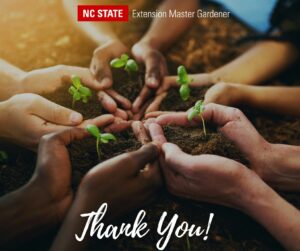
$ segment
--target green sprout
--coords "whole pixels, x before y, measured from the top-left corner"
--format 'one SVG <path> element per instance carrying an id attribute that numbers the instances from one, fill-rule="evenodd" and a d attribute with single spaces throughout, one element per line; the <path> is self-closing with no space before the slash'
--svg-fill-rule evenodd
<path id="1" fill-rule="evenodd" d="M 108 133 L 104 133 L 102 134 L 97 126 L 89 124 L 89 125 L 86 126 L 86 130 L 93 136 L 96 138 L 96 147 L 97 153 L 99 160 L 101 160 L 101 156 L 100 143 L 106 144 L 110 142 L 111 141 L 116 141 L 116 137 L 112 134 Z"/>
<path id="2" fill-rule="evenodd" d="M 130 74 L 132 72 L 137 72 L 139 69 L 138 65 L 134 59 L 130 59 L 128 55 L 126 54 L 122 54 L 120 58 L 116 58 L 111 61 L 110 64 L 113 68 L 123 68 Z"/>
<path id="3" fill-rule="evenodd" d="M 4 151 L 0 151 L 0 164 L 6 164 L 8 160 L 8 154 Z"/>
<path id="4" fill-rule="evenodd" d="M 82 85 L 81 80 L 78 76 L 74 75 L 71 78 L 72 84 L 70 88 L 69 87 L 69 92 L 72 96 L 73 100 L 72 101 L 72 107 L 74 107 L 75 103 L 76 102 L 82 100 L 83 103 L 88 103 L 89 100 L 92 95 L 92 93 L 90 89 Z"/>
<path id="5" fill-rule="evenodd" d="M 188 114 L 187 117 L 189 121 L 192 121 L 196 116 L 200 117 L 202 121 L 203 129 L 205 136 L 207 135 L 206 133 L 206 129 L 205 122 L 202 115 L 205 108 L 204 104 L 202 100 L 198 100 L 193 107 L 188 110 Z"/>
<path id="6" fill-rule="evenodd" d="M 185 101 L 186 101 L 189 99 L 190 95 L 190 88 L 189 86 L 192 81 L 192 80 L 189 76 L 186 69 L 183 65 L 182 65 L 178 67 L 177 72 L 178 76 L 177 83 L 181 86 L 179 92 L 180 95 L 182 100 Z"/>

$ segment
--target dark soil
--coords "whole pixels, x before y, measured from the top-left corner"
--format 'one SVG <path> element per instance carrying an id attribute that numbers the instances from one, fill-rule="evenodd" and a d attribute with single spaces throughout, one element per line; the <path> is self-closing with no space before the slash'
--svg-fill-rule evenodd
<path id="1" fill-rule="evenodd" d="M 0 56 L 17 65 L 27 70 L 58 64 L 80 65 L 88 67 L 92 53 L 95 45 L 80 33 L 70 24 L 61 7 L 60 1 L 28 0 L 28 5 L 23 5 L 19 15 L 7 15 L 16 11 L 14 6 L 19 6 L 16 0 L 9 0 L 0 10 L 0 22 L 3 29 L 0 35 L 1 45 Z M 171 217 L 175 212 L 181 216 L 179 220 L 206 227 L 209 213 L 215 213 L 208 240 L 204 241 L 200 238 L 182 239 L 172 238 L 166 250 L 175 251 L 188 250 L 188 241 L 190 245 L 190 250 L 230 251 L 235 250 L 246 250 L 267 251 L 282 250 L 278 243 L 261 227 L 247 216 L 234 210 L 219 206 L 183 200 L 173 197 L 164 190 L 158 194 L 157 202 L 142 208 L 147 211 L 147 221 L 151 229 L 147 237 L 140 240 L 136 239 L 122 238 L 116 241 L 108 241 L 104 247 L 95 241 L 94 250 L 129 250 L 155 250 L 155 245 L 159 238 L 156 233 L 157 223 L 163 211 L 167 211 Z M 240 46 L 235 46 L 234 41 L 252 32 L 233 19 L 199 19 L 192 28 L 177 43 L 166 55 L 170 73 L 175 74 L 178 65 L 184 64 L 190 73 L 209 72 L 232 59 L 246 49 L 250 45 Z M 192 154 L 200 154 L 205 153 L 221 155 L 248 164 L 246 160 L 233 145 L 222 137 L 213 126 L 208 125 L 208 134 L 205 138 L 202 128 L 190 128 L 164 127 L 168 140 L 177 144 L 186 152 Z M 27 182 L 33 173 L 36 155 L 26 150 L 2 143 L 0 143 L 0 150 L 5 150 L 9 156 L 9 164 L 0 167 L 0 196 L 13 191 Z M 276 116 L 247 109 L 242 109 L 260 132 L 269 142 L 300 145 L 300 120 L 282 116 Z M 73 169 L 73 184 L 75 188 L 84 174 L 99 162 L 96 152 L 94 138 L 89 138 L 70 145 L 70 151 Z M 143 74 L 128 76 L 124 71 L 114 70 L 114 89 L 133 101 L 138 94 L 144 82 Z M 117 135 L 118 141 L 101 147 L 103 154 L 103 160 L 140 147 L 140 143 L 136 141 L 131 131 L 126 131 Z M 195 101 L 202 98 L 207 88 L 201 88 L 192 90 L 191 99 L 185 103 L 181 101 L 177 89 L 171 90 L 161 106 L 161 110 L 169 110 L 184 111 L 193 105 Z M 149 21 L 134 20 L 129 23 L 118 27 L 117 31 L 129 47 L 142 35 L 149 25 Z M 95 94 L 89 104 L 76 103 L 75 109 L 83 114 L 86 119 L 105 114 Z M 299 85 L 299 63 L 294 69 L 269 84 L 280 84 Z M 66 107 L 71 107 L 72 99 L 66 87 L 46 97 Z M 17 249 L 34 251 L 48 250 L 52 235 L 45 239 L 39 239 Z M 282 193 L 281 195 L 300 209 L 300 195 L 296 193 Z M 144 1 L 147 10 L 155 9 L 160 1 Z M 131 222 L 137 212 L 124 217 L 120 222 Z M 70 41 L 62 45 L 56 42 L 66 36 Z M 41 15 L 33 15 L 30 6 L 35 6 L 37 13 L 45 13 Z M 35 16 L 41 21 L 36 21 Z M 22 38 L 20 42 L 19 33 Z"/>

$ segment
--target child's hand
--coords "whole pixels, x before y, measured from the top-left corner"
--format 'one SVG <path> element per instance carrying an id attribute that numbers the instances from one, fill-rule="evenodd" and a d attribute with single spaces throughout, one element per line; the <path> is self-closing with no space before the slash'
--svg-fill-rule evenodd
<path id="1" fill-rule="evenodd" d="M 1 125 L 0 132 L 1 138 L 14 142 L 30 149 L 36 149 L 38 143 L 41 137 L 46 134 L 59 131 L 76 126 L 83 127 L 89 123 L 97 124 L 100 127 L 106 126 L 114 122 L 115 118 L 111 115 L 104 115 L 94 119 L 83 121 L 82 115 L 76 112 L 61 106 L 35 94 L 20 94 L 14 96 L 8 100 L 0 103 L 0 111 L 1 109 L 0 117 Z"/>

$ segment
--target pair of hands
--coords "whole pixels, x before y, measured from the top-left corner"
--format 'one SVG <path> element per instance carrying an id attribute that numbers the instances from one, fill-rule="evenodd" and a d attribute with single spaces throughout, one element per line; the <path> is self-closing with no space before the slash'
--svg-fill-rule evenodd
<path id="1" fill-rule="evenodd" d="M 178 146 L 167 142 L 161 127 L 166 125 L 187 126 L 198 126 L 202 122 L 195 120 L 189 123 L 186 113 L 168 113 L 160 116 L 154 119 L 149 119 L 147 124 L 153 141 L 161 147 L 160 164 L 164 174 L 167 186 L 171 193 L 183 197 L 191 199 L 229 206 L 240 209 L 246 207 L 245 202 L 242 198 L 252 194 L 256 194 L 258 188 L 264 186 L 263 180 L 273 187 L 277 189 L 289 191 L 299 191 L 300 165 L 296 165 L 296 152 L 300 153 L 300 148 L 271 144 L 264 139 L 240 110 L 234 108 L 213 104 L 206 105 L 203 117 L 206 121 L 216 124 L 223 135 L 235 144 L 249 161 L 250 169 L 238 162 L 223 157 L 212 155 L 206 155 L 192 156 L 183 152 Z M 282 153 L 289 158 L 294 160 L 286 161 L 282 157 Z M 295 162 L 291 165 L 287 162 Z"/>
<path id="2" fill-rule="evenodd" d="M 90 68 L 93 75 L 99 80 L 102 90 L 100 93 L 102 104 L 106 110 L 113 114 L 118 110 L 118 104 L 120 108 L 126 111 L 130 110 L 134 114 L 136 119 L 140 118 L 147 107 L 147 101 L 159 87 L 163 79 L 168 73 L 166 62 L 164 57 L 161 52 L 155 49 L 145 42 L 141 41 L 134 45 L 132 49 L 132 54 L 137 61 L 144 63 L 146 68 L 145 81 L 145 85 L 136 99 L 133 104 L 127 99 L 116 93 L 113 89 L 113 78 L 110 66 L 110 62 L 113 58 L 120 57 L 121 54 L 128 53 L 128 50 L 122 42 L 118 40 L 113 40 L 97 48 L 94 52 Z"/>

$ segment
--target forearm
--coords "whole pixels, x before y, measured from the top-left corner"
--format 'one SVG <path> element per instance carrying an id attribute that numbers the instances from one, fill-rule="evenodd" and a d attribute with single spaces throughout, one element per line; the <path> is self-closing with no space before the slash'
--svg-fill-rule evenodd
<path id="1" fill-rule="evenodd" d="M 280 197 L 277 193 L 266 185 L 261 186 L 261 190 L 252 194 L 248 192 L 244 194 L 242 198 L 245 207 L 243 211 L 252 217 L 265 227 L 287 250 L 299 250 L 300 242 L 299 236 L 300 226 L 300 214 L 298 210 L 293 206 Z M 258 190 L 256 187 L 256 191 Z"/>
<path id="2" fill-rule="evenodd" d="M 0 240 L 0 249 L 13 246 L 17 243 L 20 244 L 20 241 L 27 241 L 37 236 L 45 233 L 54 227 L 55 227 L 55 210 L 49 205 L 46 206 L 46 199 L 41 197 L 39 191 L 34 186 L 26 185 L 25 186 L 12 193 L 3 196 L 0 200 Z"/>
<path id="3" fill-rule="evenodd" d="M 12 65 L 5 61 L 0 59 L 0 101 L 2 101 L 14 95 L 22 92 L 20 82 L 21 78 L 24 76 L 25 72 L 18 68 Z"/>
<path id="4" fill-rule="evenodd" d="M 215 83 L 223 81 L 226 82 L 239 83 L 252 85 L 259 84 L 275 76 L 281 72 L 285 69 L 290 65 L 296 61 L 299 56 L 299 51 L 292 44 L 280 42 L 269 41 L 265 41 L 257 44 L 249 50 L 234 60 L 230 62 L 222 67 L 212 72 L 211 77 L 213 82 Z"/>
<path id="5" fill-rule="evenodd" d="M 300 94 L 300 87 L 267 87 L 245 86 L 239 86 L 240 91 L 241 95 L 240 102 L 241 103 L 247 106 L 251 106 L 251 107 L 270 112 L 275 112 L 283 115 L 300 116 L 300 98 L 299 100 Z"/>
<path id="6" fill-rule="evenodd" d="M 154 19 L 147 33 L 143 37 L 139 43 L 144 43 L 149 45 L 153 48 L 162 51 L 166 49 L 172 45 L 193 23 L 195 19 L 189 18 L 173 18 L 170 17 L 166 18 L 158 18 Z M 196 11 L 198 5 L 196 0 L 184 0 L 186 1 L 178 0 L 167 0 L 160 6 L 159 11 L 170 13 L 169 12 L 170 10 L 173 11 L 175 10 L 179 12 L 182 11 L 187 11 L 191 12 Z"/>
<path id="7" fill-rule="evenodd" d="M 85 4 L 86 1 L 82 0 L 64 0 L 64 6 L 66 11 L 75 25 L 81 30 L 97 44 L 100 45 L 100 44 L 104 44 L 112 40 L 117 39 L 118 39 L 117 36 L 112 29 L 109 23 L 105 22 L 99 22 L 95 23 L 89 22 L 78 22 L 77 19 L 77 8 L 78 4 Z"/>

